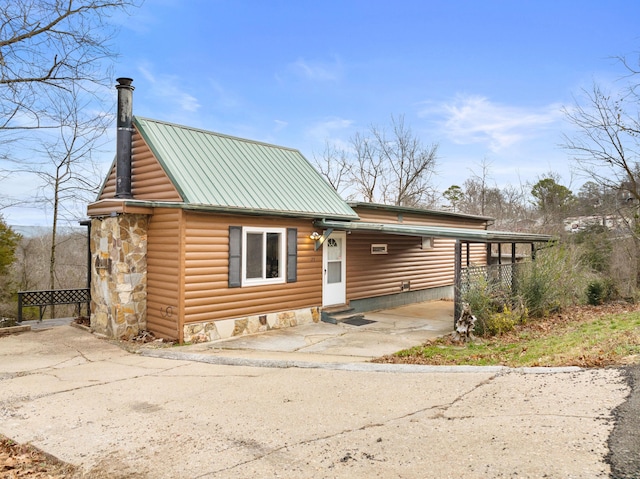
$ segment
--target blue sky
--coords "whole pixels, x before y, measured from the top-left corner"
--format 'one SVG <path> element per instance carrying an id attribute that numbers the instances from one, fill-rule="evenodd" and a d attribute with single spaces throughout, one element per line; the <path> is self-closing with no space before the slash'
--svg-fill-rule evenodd
<path id="1" fill-rule="evenodd" d="M 364 132 L 372 125 L 388 125 L 392 115 L 404 115 L 405 121 L 424 143 L 438 143 L 440 157 L 434 182 L 441 191 L 480 172 L 483 159 L 490 165 L 490 180 L 498 186 L 535 181 L 550 170 L 561 175 L 562 183 L 576 192 L 584 180 L 571 175 L 570 155 L 559 147 L 563 133 L 572 134 L 561 111 L 595 81 L 613 85 L 624 71 L 613 57 L 640 51 L 640 3 L 636 0 L 525 1 L 333 0 L 148 0 L 129 17 L 115 18 L 123 25 L 113 44 L 120 53 L 113 73 L 134 78 L 134 114 L 296 148 L 310 159 L 323 151 L 325 141 L 344 146 L 355 132 Z M 46 214 L 11 209 L 3 213 L 10 224 L 47 223 Z M 110 153 L 104 164 L 105 171 L 112 157 Z"/>

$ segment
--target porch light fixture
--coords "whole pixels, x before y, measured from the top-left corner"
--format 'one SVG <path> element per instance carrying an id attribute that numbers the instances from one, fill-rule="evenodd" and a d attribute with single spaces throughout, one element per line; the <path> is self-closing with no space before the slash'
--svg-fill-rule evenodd
<path id="1" fill-rule="evenodd" d="M 318 241 L 322 236 L 317 232 L 313 231 L 309 237 L 309 238 L 314 241 Z"/>

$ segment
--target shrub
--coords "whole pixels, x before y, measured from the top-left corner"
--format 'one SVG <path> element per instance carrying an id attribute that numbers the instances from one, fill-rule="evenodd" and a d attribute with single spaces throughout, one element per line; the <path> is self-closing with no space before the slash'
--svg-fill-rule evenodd
<path id="1" fill-rule="evenodd" d="M 497 312 L 491 315 L 488 319 L 485 326 L 486 328 L 486 334 L 491 335 L 498 335 L 513 330 L 515 326 L 521 322 L 521 315 L 507 306 L 505 306 L 501 312 Z"/>
<path id="2" fill-rule="evenodd" d="M 474 333 L 479 336 L 491 336 L 510 331 L 518 324 L 525 321 L 527 316 L 527 311 L 521 298 L 512 296 L 507 291 L 481 277 L 472 283 L 469 290 L 463 294 L 462 300 L 469 305 L 471 311 L 477 318 L 475 325 Z"/>
<path id="3" fill-rule="evenodd" d="M 589 268 L 598 273 L 608 273 L 611 261 L 613 246 L 607 230 L 604 226 L 599 224 L 595 225 L 590 225 L 586 228 L 575 235 L 574 242 L 580 246 L 580 258 Z"/>
<path id="4" fill-rule="evenodd" d="M 468 304 L 471 311 L 480 321 L 485 320 L 489 315 L 495 311 L 493 303 L 495 294 L 487 280 L 483 278 L 480 278 L 471 284 L 470 288 L 462 297 L 463 302 Z"/>
<path id="5" fill-rule="evenodd" d="M 533 317 L 543 317 L 568 305 L 578 304 L 583 301 L 586 280 L 588 272 L 574 250 L 560 244 L 556 244 L 539 252 L 537 258 L 520 266 L 517 277 L 517 293 L 522 297 L 529 312 Z"/>
<path id="6" fill-rule="evenodd" d="M 611 279 L 595 279 L 588 283 L 586 292 L 587 302 L 590 305 L 599 305 L 612 300 L 617 296 L 616 289 L 614 283 Z"/>

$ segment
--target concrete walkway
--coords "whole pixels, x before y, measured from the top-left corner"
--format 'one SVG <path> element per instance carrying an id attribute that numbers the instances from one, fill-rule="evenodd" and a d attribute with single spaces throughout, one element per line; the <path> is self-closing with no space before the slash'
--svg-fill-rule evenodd
<path id="1" fill-rule="evenodd" d="M 365 314 L 366 324 L 354 325 L 345 323 L 331 324 L 323 322 L 298 326 L 291 328 L 273 330 L 258 334 L 181 347 L 180 352 L 191 359 L 203 354 L 207 356 L 207 361 L 228 364 L 234 364 L 230 358 L 242 359 L 244 364 L 260 365 L 266 361 L 268 365 L 273 365 L 273 361 L 333 363 L 346 363 L 363 362 L 421 344 L 428 340 L 448 334 L 453 330 L 453 313 L 454 303 L 450 301 L 430 301 L 421 303 Z M 144 354 L 163 354 L 163 351 L 149 352 Z"/>
<path id="2" fill-rule="evenodd" d="M 629 390 L 619 370 L 519 370 L 483 368 L 413 369 L 391 367 L 383 372 L 367 371 L 368 363 L 342 363 L 343 369 L 230 366 L 130 354 L 115 344 L 69 325 L 0 338 L 0 433 L 20 442 L 28 442 L 83 469 L 83 478 L 241 478 L 256 477 L 303 478 L 605 478 L 609 475 L 607 439 L 614 425 L 612 410 L 623 402 Z M 181 353 L 185 350 L 173 347 L 157 351 Z"/>

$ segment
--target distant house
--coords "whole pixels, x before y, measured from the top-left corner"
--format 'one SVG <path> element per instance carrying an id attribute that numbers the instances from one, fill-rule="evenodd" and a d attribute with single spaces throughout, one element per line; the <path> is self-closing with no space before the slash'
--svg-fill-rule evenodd
<path id="1" fill-rule="evenodd" d="M 577 233 L 598 226 L 613 232 L 624 231 L 628 226 L 625 222 L 624 218 L 618 215 L 592 215 L 590 216 L 569 217 L 564 220 L 564 231 L 571 233 Z"/>
<path id="2" fill-rule="evenodd" d="M 548 236 L 487 231 L 491 218 L 420 209 L 344 201 L 298 151 L 286 148 L 140 117 L 133 117 L 131 79 L 119 79 L 117 156 L 96 200 L 87 207 L 91 223 L 91 328 L 110 337 L 130 337 L 143 330 L 182 342 L 205 341 L 317 321 L 344 308 L 366 311 L 431 299 L 453 298 L 456 267 L 465 264 L 486 264 L 491 243 L 548 241 Z"/>

